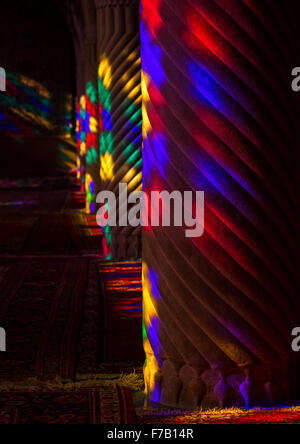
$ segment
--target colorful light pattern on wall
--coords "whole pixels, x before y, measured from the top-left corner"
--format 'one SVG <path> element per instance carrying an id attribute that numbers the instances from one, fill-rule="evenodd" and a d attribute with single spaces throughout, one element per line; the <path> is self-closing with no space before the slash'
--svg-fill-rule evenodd
<path id="1" fill-rule="evenodd" d="M 21 142 L 23 137 L 44 134 L 53 129 L 53 125 L 52 120 L 53 114 L 51 94 L 44 86 L 37 82 L 24 76 L 10 72 L 6 72 L 7 77 L 6 81 L 7 85 L 6 92 L 0 94 L 0 130 L 4 132 L 7 136 L 15 139 Z"/>
<path id="2" fill-rule="evenodd" d="M 114 177 L 114 163 L 113 159 L 114 147 L 114 138 L 112 130 L 113 127 L 111 118 L 112 102 L 110 88 L 112 81 L 112 69 L 108 59 L 105 55 L 100 62 L 99 67 L 99 77 L 98 81 L 99 95 L 99 118 L 100 122 L 99 126 L 100 142 L 100 176 L 103 181 L 111 181 Z"/>
<path id="3" fill-rule="evenodd" d="M 142 277 L 143 281 L 143 313 L 144 317 L 143 332 L 143 342 L 146 355 L 146 360 L 144 366 L 145 390 L 145 395 L 150 398 L 155 402 L 160 402 L 160 397 L 158 383 L 160 372 L 161 361 L 159 355 L 161 350 L 159 336 L 158 337 L 159 315 L 157 309 L 157 301 L 160 297 L 157 287 L 156 277 L 154 272 L 150 270 L 145 262 L 143 262 Z"/>
<path id="4" fill-rule="evenodd" d="M 142 317 L 142 268 L 140 262 L 125 261 L 127 262 L 109 262 L 100 264 L 101 275 L 105 289 L 105 291 L 109 297 L 113 308 L 114 316 L 120 319 L 126 319 L 128 320 Z"/>
<path id="5" fill-rule="evenodd" d="M 101 60 L 99 65 L 98 76 L 99 111 L 99 141 L 100 163 L 100 177 L 103 182 L 104 189 L 106 184 L 114 179 L 114 163 L 113 159 L 114 147 L 114 136 L 112 130 L 113 127 L 111 118 L 112 102 L 110 89 L 112 81 L 112 69 L 108 59 L 105 54 Z M 104 257 L 108 260 L 112 259 L 111 252 L 111 229 L 108 225 L 102 229 L 104 233 L 103 243 Z M 108 203 L 106 205 L 108 212 L 109 210 Z"/>
<path id="6" fill-rule="evenodd" d="M 77 105 L 77 136 L 78 166 L 78 178 L 80 178 L 82 182 L 82 191 L 85 190 L 87 197 L 86 211 L 89 213 L 94 213 L 96 209 L 95 206 L 95 189 L 96 173 L 95 165 L 98 165 L 98 97 L 96 88 L 90 80 L 86 87 L 86 94 L 81 97 Z"/>
<path id="7" fill-rule="evenodd" d="M 125 51 L 120 56 L 122 60 L 121 69 L 116 68 L 115 74 L 108 58 L 105 54 L 99 63 L 99 88 L 100 110 L 100 175 L 103 185 L 103 189 L 117 190 L 120 182 L 128 184 L 128 191 L 142 190 L 142 155 L 141 151 L 142 141 L 142 110 L 140 60 L 139 50 L 131 52 Z M 109 227 L 106 227 L 106 244 L 104 248 L 111 258 L 112 237 L 113 235 Z M 120 69 L 124 72 L 120 77 Z"/>
<path id="8" fill-rule="evenodd" d="M 160 192 L 163 188 L 160 177 L 164 178 L 168 159 L 164 134 L 164 126 L 153 106 L 161 110 L 165 103 L 159 88 L 163 86 L 165 76 L 162 67 L 158 64 L 161 60 L 160 49 L 155 42 L 156 36 L 162 26 L 162 22 L 157 11 L 160 2 L 155 0 L 155 4 L 150 1 L 142 1 L 141 42 L 142 72 L 141 87 L 143 100 L 142 105 L 143 160 L 143 190 L 149 196 L 154 189 Z M 156 402 L 160 402 L 159 378 L 161 365 L 161 346 L 159 337 L 160 331 L 160 320 L 157 308 L 157 303 L 160 297 L 157 285 L 157 275 L 153 269 L 149 269 L 148 264 L 144 260 L 143 265 L 143 308 L 144 318 L 143 339 L 146 356 L 144 367 L 145 389 L 146 397 Z M 152 151 L 152 145 L 161 147 L 155 150 L 155 156 Z M 153 53 L 159 56 L 154 60 L 151 55 Z M 145 231 L 152 233 L 150 225 Z M 152 209 L 148 208 L 148 213 L 151 214 Z"/>
<path id="9" fill-rule="evenodd" d="M 81 191 L 85 191 L 86 159 L 87 150 L 86 143 L 87 138 L 86 129 L 86 97 L 83 95 L 78 101 L 77 105 L 76 122 L 77 146 L 77 177 L 81 180 L 82 186 Z"/>
<path id="10" fill-rule="evenodd" d="M 87 213 L 95 213 L 96 209 L 95 202 L 95 198 L 96 192 L 95 187 L 95 183 L 97 183 L 98 167 L 98 101 L 98 94 L 96 89 L 92 82 L 88 81 L 86 89 L 86 110 L 85 121 L 86 143 L 86 179 L 85 184 L 87 200 L 87 204 L 86 209 Z"/>

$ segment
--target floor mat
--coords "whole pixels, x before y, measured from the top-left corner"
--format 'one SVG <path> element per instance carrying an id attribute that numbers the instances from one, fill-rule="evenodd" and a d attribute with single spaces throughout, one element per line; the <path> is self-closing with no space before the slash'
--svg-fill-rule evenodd
<path id="1" fill-rule="evenodd" d="M 142 268 L 140 262 L 133 262 L 103 262 L 98 264 L 99 268 L 103 290 L 104 299 L 102 313 L 106 316 L 102 323 L 105 327 L 103 334 L 104 339 L 103 350 L 103 359 L 106 361 L 120 361 L 143 362 L 144 358 L 142 335 Z"/>
<path id="2" fill-rule="evenodd" d="M 51 378 L 57 375 L 67 378 L 74 378 L 77 355 L 77 348 L 83 311 L 88 272 L 88 260 L 83 258 L 77 259 L 44 259 L 40 258 L 35 260 L 0 260 L 0 326 L 6 330 L 7 344 L 7 353 L 0 353 L 0 381 L 25 379 L 32 376 L 37 376 L 41 378 Z"/>
<path id="3" fill-rule="evenodd" d="M 130 390 L 126 388 L 110 386 L 84 392 L 62 393 L 19 393 L 0 394 L 0 424 L 136 424 L 136 419 Z"/>

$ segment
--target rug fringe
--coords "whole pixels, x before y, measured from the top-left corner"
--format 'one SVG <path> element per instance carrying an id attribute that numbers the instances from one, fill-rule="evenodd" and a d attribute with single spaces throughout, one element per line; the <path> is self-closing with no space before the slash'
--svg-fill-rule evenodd
<path id="1" fill-rule="evenodd" d="M 57 391 L 68 392 L 79 391 L 87 388 L 91 389 L 110 385 L 126 387 L 134 391 L 139 391 L 143 389 L 144 383 L 143 376 L 134 372 L 130 374 L 114 375 L 104 374 L 82 375 L 78 375 L 74 381 L 63 379 L 57 376 L 55 379 L 43 381 L 36 378 L 29 378 L 23 381 L 18 382 L 6 381 L 0 382 L 0 392 L 48 392 Z"/>

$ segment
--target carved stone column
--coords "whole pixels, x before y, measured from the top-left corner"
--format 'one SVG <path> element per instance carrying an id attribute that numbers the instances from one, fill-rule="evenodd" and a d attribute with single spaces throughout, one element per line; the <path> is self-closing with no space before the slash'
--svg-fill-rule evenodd
<path id="1" fill-rule="evenodd" d="M 99 124 L 100 142 L 100 169 L 101 189 L 113 191 L 118 197 L 119 183 L 127 183 L 129 192 L 142 189 L 142 155 L 141 80 L 139 21 L 139 0 L 133 0 L 95 0 L 97 16 L 98 42 L 97 46 L 98 64 L 98 84 L 100 108 L 100 120 Z M 141 228 L 117 228 L 106 228 L 105 245 L 105 254 L 108 259 L 135 259 L 141 257 Z"/>
<path id="2" fill-rule="evenodd" d="M 291 27 L 292 8 L 282 6 L 283 2 L 223 0 L 142 0 L 142 22 L 141 39 L 142 51 L 144 148 L 143 152 L 144 188 L 149 195 L 152 190 L 205 191 L 205 234 L 198 238 L 186 238 L 184 228 L 153 228 L 143 233 L 145 341 L 147 360 L 145 366 L 146 395 L 152 400 L 170 406 L 187 408 L 235 405 L 239 406 L 272 405 L 291 401 L 298 388 L 299 357 L 291 349 L 291 331 L 299 322 L 299 299 L 296 286 L 298 237 L 296 224 L 297 132 L 298 111 L 289 84 L 291 68 L 296 62 L 298 36 Z"/>

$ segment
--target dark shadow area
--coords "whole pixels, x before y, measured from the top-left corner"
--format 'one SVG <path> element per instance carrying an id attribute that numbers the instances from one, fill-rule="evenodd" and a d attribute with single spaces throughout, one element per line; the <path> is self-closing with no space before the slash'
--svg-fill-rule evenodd
<path id="1" fill-rule="evenodd" d="M 54 0 L 43 2 L 36 0 L 19 1 L 13 3 L 6 1 L 1 2 L 0 31 L 1 51 L 0 66 L 6 70 L 6 92 L 0 94 L 0 108 L 1 154 L 0 177 L 22 177 L 54 175 L 63 174 L 76 168 L 75 145 L 75 84 L 74 51 L 66 17 L 58 2 Z"/>

